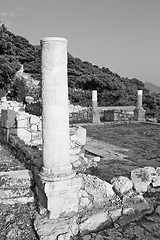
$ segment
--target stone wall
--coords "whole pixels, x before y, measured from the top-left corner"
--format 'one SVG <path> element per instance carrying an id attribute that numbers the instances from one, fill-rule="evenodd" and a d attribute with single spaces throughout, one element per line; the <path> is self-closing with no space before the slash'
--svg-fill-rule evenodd
<path id="1" fill-rule="evenodd" d="M 115 109 L 111 110 L 104 110 L 104 121 L 132 121 L 134 117 L 134 113 L 133 111 L 118 109 Z"/>

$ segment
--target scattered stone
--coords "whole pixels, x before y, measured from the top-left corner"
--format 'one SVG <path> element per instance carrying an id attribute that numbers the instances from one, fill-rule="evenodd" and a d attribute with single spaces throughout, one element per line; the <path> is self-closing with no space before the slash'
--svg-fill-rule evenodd
<path id="1" fill-rule="evenodd" d="M 81 238 L 84 240 L 90 240 L 92 238 L 90 234 L 86 235 L 85 235 Z"/>
<path id="2" fill-rule="evenodd" d="M 157 167 L 156 169 L 156 173 L 152 180 L 152 183 L 153 187 L 160 187 L 160 167 Z"/>
<path id="3" fill-rule="evenodd" d="M 93 161 L 98 162 L 101 160 L 100 157 L 95 157 L 94 156 Z"/>
<path id="4" fill-rule="evenodd" d="M 82 174 L 78 174 L 81 176 L 83 180 L 83 186 L 86 192 L 92 196 L 94 200 L 94 203 L 100 205 L 105 202 L 106 203 L 108 197 L 112 198 L 115 194 L 112 188 L 112 185 L 107 182 L 103 181 L 97 177 L 95 176 L 88 175 Z"/>
<path id="5" fill-rule="evenodd" d="M 80 224 L 80 231 L 82 235 L 85 234 L 87 234 L 94 230 L 94 231 L 98 231 L 111 224 L 111 220 L 108 214 L 106 213 L 101 212 L 96 214 L 95 214 L 91 216 L 81 223 Z"/>
<path id="6" fill-rule="evenodd" d="M 122 214 L 122 208 L 118 209 L 117 209 L 109 211 L 109 215 L 111 218 L 113 222 L 117 221 Z"/>
<path id="7" fill-rule="evenodd" d="M 160 205 L 158 205 L 155 210 L 155 214 L 156 213 L 160 215 Z"/>
<path id="8" fill-rule="evenodd" d="M 119 176 L 121 177 L 113 178 L 111 181 L 111 182 L 113 186 L 113 188 L 117 194 L 121 195 L 125 194 L 130 191 L 131 191 L 133 186 L 133 182 L 129 179 L 127 177 Z"/>
<path id="9" fill-rule="evenodd" d="M 131 175 L 131 179 L 134 185 L 135 190 L 139 193 L 140 192 L 147 192 L 148 188 L 152 181 L 152 176 L 154 175 L 155 177 L 156 172 L 154 168 L 152 167 L 143 167 L 145 168 L 140 168 L 133 170 L 132 169 Z"/>

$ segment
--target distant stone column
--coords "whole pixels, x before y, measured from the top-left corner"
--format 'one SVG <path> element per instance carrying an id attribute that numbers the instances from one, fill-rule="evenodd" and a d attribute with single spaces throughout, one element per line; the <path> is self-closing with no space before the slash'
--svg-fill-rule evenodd
<path id="1" fill-rule="evenodd" d="M 137 121 L 145 121 L 145 111 L 142 106 L 142 100 L 143 90 L 137 90 L 137 102 L 136 107 L 134 111 L 134 120 Z"/>
<path id="2" fill-rule="evenodd" d="M 143 90 L 137 90 L 137 109 L 141 109 L 142 107 L 142 98 Z"/>
<path id="3" fill-rule="evenodd" d="M 98 111 L 97 102 L 97 90 L 93 90 L 92 93 L 92 122 L 95 123 L 100 123 L 100 116 Z"/>
<path id="4" fill-rule="evenodd" d="M 42 127 L 43 153 L 43 166 L 39 175 L 38 192 L 40 205 L 50 211 L 50 218 L 57 218 L 61 215 L 73 211 L 77 211 L 78 201 L 76 188 L 79 186 L 76 181 L 75 173 L 72 169 L 72 166 L 70 162 L 70 149 L 69 126 L 68 94 L 67 67 L 67 40 L 63 38 L 45 38 L 41 40 L 42 58 L 42 103 L 43 111 L 42 115 L 43 119 Z"/>

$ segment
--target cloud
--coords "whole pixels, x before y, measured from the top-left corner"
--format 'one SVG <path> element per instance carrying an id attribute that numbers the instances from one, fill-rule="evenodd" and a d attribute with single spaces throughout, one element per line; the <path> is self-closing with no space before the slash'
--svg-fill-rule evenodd
<path id="1" fill-rule="evenodd" d="M 12 17 L 15 15 L 12 13 L 2 12 L 1 15 L 3 17 L 13 16 Z"/>
<path id="2" fill-rule="evenodd" d="M 20 11 L 22 11 L 26 8 L 22 7 L 17 7 L 16 9 Z"/>

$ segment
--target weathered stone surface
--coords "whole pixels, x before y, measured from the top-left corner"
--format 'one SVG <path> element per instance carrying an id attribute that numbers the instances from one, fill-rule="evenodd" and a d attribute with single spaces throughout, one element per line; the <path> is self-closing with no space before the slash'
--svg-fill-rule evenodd
<path id="1" fill-rule="evenodd" d="M 159 223 L 155 222 L 148 221 L 150 222 L 144 222 L 142 223 L 142 227 L 148 232 L 152 234 L 153 234 L 153 236 L 159 237 L 160 235 L 160 228 L 159 227 L 160 223 L 158 222 Z"/>
<path id="2" fill-rule="evenodd" d="M 33 115 L 30 114 L 30 116 L 29 120 L 31 125 L 34 125 L 39 124 L 40 120 L 41 119 L 37 116 Z"/>
<path id="3" fill-rule="evenodd" d="M 111 211 L 109 211 L 109 215 L 111 218 L 113 222 L 117 221 L 122 214 L 122 208 L 119 208 Z"/>
<path id="4" fill-rule="evenodd" d="M 80 190 L 79 194 L 80 202 L 80 208 L 86 208 L 84 207 L 90 208 L 91 207 L 90 203 L 91 205 L 91 201 L 89 200 L 89 196 L 87 192 L 83 190 Z"/>
<path id="5" fill-rule="evenodd" d="M 160 205 L 158 205 L 155 210 L 155 214 L 156 213 L 160 215 Z"/>
<path id="6" fill-rule="evenodd" d="M 11 187 L 21 188 L 21 187 L 25 188 L 29 187 L 28 188 L 32 185 L 31 180 L 32 182 L 32 175 L 31 171 L 27 170 L 20 170 L 18 171 L 12 171 L 4 172 L 0 172 L 0 189 L 3 188 L 13 188 Z"/>
<path id="7" fill-rule="evenodd" d="M 44 191 L 47 197 L 46 202 L 47 200 L 47 208 L 50 212 L 50 218 L 56 219 L 60 217 L 72 216 L 74 212 L 78 212 L 79 202 L 78 194 L 82 184 L 82 179 L 76 176 L 74 178 L 61 180 L 61 181 L 50 182 L 48 181 L 43 184 L 43 182 L 41 188 L 44 187 L 43 191 Z M 40 203 L 43 207 L 44 203 L 43 202 L 41 202 Z M 53 204 L 53 202 L 55 203 L 57 204 Z"/>
<path id="8" fill-rule="evenodd" d="M 102 159 L 99 157 L 95 157 L 94 156 L 93 161 L 98 162 Z"/>
<path id="9" fill-rule="evenodd" d="M 75 140 L 78 145 L 84 146 L 86 143 L 86 129 L 82 127 L 78 127 L 76 135 L 76 139 Z"/>
<path id="10" fill-rule="evenodd" d="M 87 193 L 91 195 L 93 199 L 94 203 L 99 205 L 103 202 L 106 202 L 108 197 L 112 198 L 115 194 L 112 188 L 112 185 L 107 182 L 103 181 L 95 176 L 80 174 L 79 173 L 80 178 L 81 176 L 83 180 L 83 187 Z"/>
<path id="11" fill-rule="evenodd" d="M 116 193 L 121 195 L 125 194 L 130 191 L 131 191 L 133 186 L 133 182 L 129 179 L 127 177 L 119 176 L 121 177 L 114 178 L 111 180 L 112 186 L 113 184 L 113 189 L 114 189 Z"/>
<path id="12" fill-rule="evenodd" d="M 35 201 L 33 194 L 33 192 L 32 194 L 30 190 L 30 196 L 11 198 L 7 198 L 1 199 L 0 197 L 0 203 L 7 204 L 5 205 L 9 204 L 11 205 L 19 203 L 20 204 L 22 204 L 31 203 Z"/>
<path id="13" fill-rule="evenodd" d="M 32 196 L 32 193 L 30 189 L 28 188 L 14 188 L 10 189 L 9 188 L 5 189 L 0 189 L 0 199 L 16 198 L 23 197 L 28 197 Z"/>
<path id="14" fill-rule="evenodd" d="M 16 129 L 17 135 L 18 137 L 23 140 L 26 144 L 31 142 L 31 133 L 27 130 L 22 128 L 18 128 Z"/>
<path id="15" fill-rule="evenodd" d="M 131 223 L 128 228 L 126 228 L 123 232 L 124 239 L 128 240 L 131 239 L 147 240 L 153 240 L 152 236 L 146 232 L 144 228 L 140 226 L 139 226 L 135 223 Z"/>
<path id="16" fill-rule="evenodd" d="M 81 235 L 86 234 L 94 230 L 95 231 L 101 230 L 102 229 L 108 225 L 112 224 L 111 223 L 111 220 L 108 214 L 106 213 L 101 212 L 96 214 L 95 214 L 89 217 L 81 223 L 80 224 L 79 229 L 80 227 L 80 233 L 83 234 Z"/>
<path id="17" fill-rule="evenodd" d="M 152 167 L 143 167 L 145 168 L 140 168 L 136 169 L 131 172 L 131 179 L 134 185 L 135 190 L 138 192 L 147 192 L 148 188 L 152 181 L 153 175 L 157 174 L 156 173 L 155 169 Z"/>
<path id="18" fill-rule="evenodd" d="M 154 177 L 153 175 L 152 182 L 153 187 L 159 187 L 160 185 L 160 167 L 157 167 L 156 169 L 156 173 Z"/>
<path id="19" fill-rule="evenodd" d="M 48 240 L 57 239 L 58 236 L 68 233 L 69 235 L 73 236 L 77 234 L 78 234 L 79 229 L 78 231 L 77 219 L 75 217 L 66 219 L 62 218 L 58 219 L 59 220 L 49 219 L 45 217 L 42 217 L 38 215 L 34 223 L 34 226 L 37 232 L 40 237 L 40 239 Z"/>
<path id="20" fill-rule="evenodd" d="M 104 239 L 109 240 L 128 240 L 124 238 L 122 233 L 121 233 L 115 229 L 113 228 L 114 229 L 109 229 L 105 230 L 105 235 Z"/>

